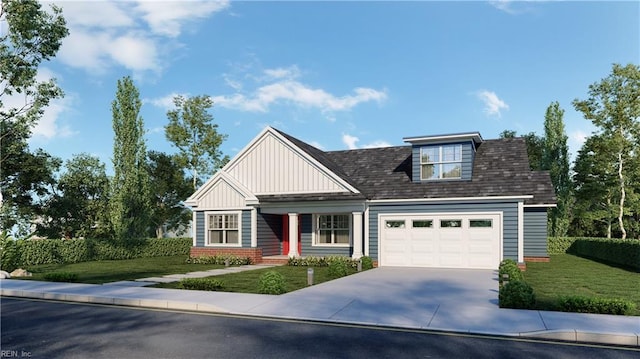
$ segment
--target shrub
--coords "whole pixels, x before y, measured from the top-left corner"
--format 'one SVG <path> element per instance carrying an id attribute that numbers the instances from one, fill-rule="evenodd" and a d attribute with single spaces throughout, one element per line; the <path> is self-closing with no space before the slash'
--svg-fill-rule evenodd
<path id="1" fill-rule="evenodd" d="M 348 275 L 348 262 L 346 261 L 340 261 L 336 260 L 331 262 L 330 263 L 328 267 L 328 273 L 330 277 L 334 278 L 338 278 L 343 277 Z"/>
<path id="2" fill-rule="evenodd" d="M 360 259 L 362 263 L 362 270 L 368 270 L 373 268 L 373 262 L 372 258 L 367 256 L 364 256 Z"/>
<path id="3" fill-rule="evenodd" d="M 259 281 L 259 292 L 263 294 L 276 294 L 274 295 L 282 294 L 286 292 L 286 288 L 285 277 L 281 273 L 274 271 L 268 271 L 260 276 Z"/>
<path id="4" fill-rule="evenodd" d="M 548 254 L 565 254 L 569 249 L 577 238 L 575 237 L 548 237 L 547 242 L 547 250 Z"/>
<path id="5" fill-rule="evenodd" d="M 216 291 L 223 289 L 224 285 L 220 280 L 213 278 L 185 278 L 180 280 L 179 284 L 181 288 L 191 290 Z"/>
<path id="6" fill-rule="evenodd" d="M 517 265 L 515 261 L 507 259 L 500 263 L 498 274 L 500 286 L 506 280 L 510 282 L 513 281 L 523 281 L 523 275 L 520 269 Z M 504 279 L 504 274 L 508 275 L 508 279 Z"/>
<path id="7" fill-rule="evenodd" d="M 586 313 L 606 314 L 623 315 L 631 315 L 635 309 L 635 303 L 626 300 L 579 296 L 566 296 L 558 298 L 557 303 L 559 311 Z"/>
<path id="8" fill-rule="evenodd" d="M 290 266 L 299 266 L 320 267 L 325 267 L 329 265 L 325 257 L 317 257 L 309 256 L 307 257 L 295 257 L 289 258 L 287 265 Z"/>
<path id="9" fill-rule="evenodd" d="M 78 280 L 78 276 L 76 273 L 66 272 L 50 272 L 52 273 L 48 273 L 44 274 L 43 278 L 47 281 L 56 282 L 75 282 Z"/>
<path id="10" fill-rule="evenodd" d="M 624 240 L 618 239 L 592 238 L 577 238 L 567 252 L 583 257 L 591 259 L 598 260 L 628 268 L 640 271 L 640 241 L 635 239 L 628 239 Z"/>
<path id="11" fill-rule="evenodd" d="M 501 308 L 530 309 L 536 304 L 535 295 L 531 286 L 521 280 L 513 280 L 505 285 L 500 287 L 499 292 L 499 305 Z"/>
<path id="12" fill-rule="evenodd" d="M 9 272 L 11 272 L 20 267 L 20 255 L 18 247 L 18 242 L 11 237 L 5 232 L 0 234 L 0 269 Z"/>
<path id="13" fill-rule="evenodd" d="M 208 264 L 225 265 L 227 260 L 229 261 L 229 265 L 246 265 L 251 264 L 251 258 L 247 257 L 241 257 L 229 255 L 216 255 L 214 256 L 203 256 L 193 257 L 187 258 L 187 263 L 196 264 Z"/>

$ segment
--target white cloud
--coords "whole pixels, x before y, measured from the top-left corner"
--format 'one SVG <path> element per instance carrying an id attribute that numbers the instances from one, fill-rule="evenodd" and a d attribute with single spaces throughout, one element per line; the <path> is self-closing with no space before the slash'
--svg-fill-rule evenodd
<path id="1" fill-rule="evenodd" d="M 230 95 L 213 96 L 214 101 L 218 106 L 250 112 L 267 112 L 272 104 L 287 103 L 303 107 L 317 108 L 323 111 L 347 111 L 361 103 L 372 101 L 380 103 L 387 99 L 386 90 L 381 91 L 369 88 L 359 87 L 354 89 L 351 94 L 340 96 L 333 95 L 322 89 L 314 88 L 296 80 L 300 75 L 300 71 L 295 65 L 287 68 L 268 69 L 263 71 L 263 76 L 257 77 L 258 81 L 267 81 L 268 83 L 258 87 L 250 94 L 238 92 Z M 241 82 L 231 79 L 225 74 L 225 81 L 237 90 L 245 87 Z"/>
<path id="2" fill-rule="evenodd" d="M 368 144 L 367 144 L 361 147 L 364 148 L 373 148 L 388 147 L 392 146 L 391 144 L 387 142 L 382 140 L 378 140 Z"/>
<path id="3" fill-rule="evenodd" d="M 324 146 L 319 143 L 320 142 L 314 141 L 310 141 L 312 142 L 308 142 L 308 144 L 321 150 L 324 150 Z"/>
<path id="4" fill-rule="evenodd" d="M 509 106 L 501 99 L 497 96 L 495 92 L 485 90 L 481 90 L 476 93 L 476 95 L 485 105 L 484 111 L 487 115 L 501 117 L 501 110 L 508 110 Z"/>
<path id="5" fill-rule="evenodd" d="M 357 145 L 356 144 L 359 140 L 359 138 L 348 134 L 343 134 L 342 137 L 342 141 L 348 148 L 349 149 L 357 149 Z"/>
<path id="6" fill-rule="evenodd" d="M 510 0 L 494 0 L 489 2 L 489 4 L 499 10 L 512 15 L 516 15 L 532 11 L 530 4 L 536 2 L 540 2 L 543 0 L 520 0 L 516 1 Z"/>
<path id="7" fill-rule="evenodd" d="M 591 136 L 589 134 L 581 130 L 575 130 L 577 131 L 572 132 L 570 136 L 571 140 L 576 146 L 577 147 L 581 147 L 589 136 Z"/>
<path id="8" fill-rule="evenodd" d="M 167 46 L 167 41 L 171 41 L 180 35 L 184 26 L 196 20 L 200 20 L 228 7 L 230 1 L 191 1 L 187 3 L 176 1 L 112 1 L 60 1 L 56 3 L 63 9 L 63 14 L 68 23 L 70 34 L 64 41 L 57 57 L 64 63 L 70 66 L 80 68 L 94 74 L 100 74 L 115 66 L 121 66 L 134 72 L 136 76 L 148 71 L 157 73 L 162 70 L 164 59 L 170 58 L 165 50 L 172 46 Z"/>
<path id="9" fill-rule="evenodd" d="M 145 98 L 141 101 L 144 103 L 148 103 L 152 105 L 163 109 L 168 110 L 175 108 L 174 103 L 174 98 L 177 96 L 189 97 L 189 93 L 179 93 L 174 92 L 162 97 L 150 99 Z"/>

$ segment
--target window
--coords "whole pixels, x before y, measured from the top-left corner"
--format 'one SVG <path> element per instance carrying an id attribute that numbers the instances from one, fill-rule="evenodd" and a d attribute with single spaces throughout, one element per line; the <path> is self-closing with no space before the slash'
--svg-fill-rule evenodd
<path id="1" fill-rule="evenodd" d="M 235 213 L 229 213 L 219 214 L 208 214 L 208 227 L 207 245 L 229 245 L 240 246 L 239 214 Z"/>
<path id="2" fill-rule="evenodd" d="M 412 223 L 412 227 L 415 228 L 432 228 L 433 226 L 433 220 L 413 220 Z"/>
<path id="3" fill-rule="evenodd" d="M 386 220 L 385 223 L 386 228 L 405 228 L 405 221 L 403 220 Z"/>
<path id="4" fill-rule="evenodd" d="M 462 224 L 462 220 L 441 220 L 440 223 L 440 227 L 443 228 L 460 228 Z"/>
<path id="5" fill-rule="evenodd" d="M 462 145 L 443 145 L 441 146 L 436 146 L 422 147 L 421 150 L 420 160 L 421 168 L 421 179 L 425 180 L 461 178 L 462 158 Z"/>
<path id="6" fill-rule="evenodd" d="M 350 215 L 346 214 L 339 214 L 337 215 L 319 215 L 317 218 L 317 226 L 315 244 L 320 245 L 350 245 Z"/>
<path id="7" fill-rule="evenodd" d="M 492 226 L 492 220 L 490 219 L 478 219 L 474 220 L 469 220 L 469 224 L 470 228 L 491 228 Z"/>

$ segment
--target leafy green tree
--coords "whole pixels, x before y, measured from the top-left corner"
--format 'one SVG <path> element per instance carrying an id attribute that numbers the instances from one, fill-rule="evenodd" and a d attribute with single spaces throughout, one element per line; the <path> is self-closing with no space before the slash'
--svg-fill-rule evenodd
<path id="1" fill-rule="evenodd" d="M 616 177 L 616 165 L 611 159 L 607 139 L 595 134 L 587 139 L 578 153 L 575 161 L 573 178 L 575 189 L 575 215 L 572 235 L 581 236 L 605 236 L 611 239 L 613 225 L 615 221 L 617 204 Z"/>
<path id="2" fill-rule="evenodd" d="M 572 183 L 570 175 L 569 153 L 568 152 L 567 137 L 563 121 L 564 111 L 560 106 L 558 102 L 552 102 L 546 111 L 544 124 L 545 134 L 542 139 L 543 147 L 541 162 L 541 170 L 548 170 L 552 181 L 557 198 L 557 207 L 551 209 L 549 215 L 549 232 L 551 236 L 566 236 L 570 221 L 572 198 Z"/>
<path id="3" fill-rule="evenodd" d="M 177 162 L 174 157 L 161 152 L 151 151 L 148 154 L 148 170 L 150 179 L 153 210 L 151 219 L 154 229 L 154 235 L 158 238 L 163 238 L 165 231 L 179 231 L 187 226 L 192 217 L 190 210 L 184 207 L 183 201 L 194 192 L 190 180 L 185 177 L 183 169 Z"/>
<path id="4" fill-rule="evenodd" d="M 55 56 L 61 44 L 62 39 L 69 34 L 60 8 L 51 5 L 51 12 L 43 10 L 39 1 L 31 0 L 1 0 L 0 5 L 0 73 L 0 143 L 2 150 L 0 157 L 0 210 L 3 228 L 8 229 L 19 223 L 22 218 L 29 218 L 39 214 L 38 195 L 45 194 L 61 161 L 40 150 L 31 153 L 27 143 L 33 129 L 51 100 L 64 96 L 54 80 L 38 82 L 36 78 L 39 65 Z M 19 99 L 19 104 L 13 106 L 8 99 Z"/>
<path id="5" fill-rule="evenodd" d="M 527 134 L 522 136 L 525 140 L 527 147 L 527 151 L 529 162 L 530 168 L 533 170 L 541 170 L 542 157 L 544 144 L 544 138 L 537 136 L 533 131 Z M 512 130 L 505 130 L 500 134 L 500 138 L 513 138 L 518 137 L 517 132 Z"/>
<path id="6" fill-rule="evenodd" d="M 104 237 L 108 231 L 107 218 L 109 182 L 105 169 L 105 165 L 96 157 L 82 152 L 66 162 L 66 172 L 61 175 L 53 195 L 49 199 L 44 207 L 44 217 L 48 220 L 38 223 L 37 230 L 38 234 L 52 238 L 62 237 L 69 238 L 86 237 Z"/>
<path id="7" fill-rule="evenodd" d="M 113 158 L 114 176 L 111 182 L 110 207 L 110 221 L 113 233 L 117 240 L 122 241 L 144 238 L 149 230 L 151 213 L 150 188 L 149 176 L 146 167 L 146 143 L 144 137 L 144 123 L 139 114 L 141 106 L 141 102 L 138 90 L 130 77 L 125 77 L 117 82 L 116 98 L 112 103 L 113 128 L 115 133 Z"/>
<path id="8" fill-rule="evenodd" d="M 203 95 L 189 98 L 178 96 L 174 98 L 175 109 L 166 112 L 170 123 L 164 128 L 166 137 L 179 151 L 176 158 L 182 167 L 190 170 L 192 174 L 194 191 L 200 183 L 224 165 L 229 160 L 227 156 L 223 156 L 219 148 L 227 136 L 217 132 L 218 125 L 213 122 L 213 116 L 207 111 L 213 106 L 213 102 L 209 96 Z"/>
<path id="9" fill-rule="evenodd" d="M 616 164 L 617 176 L 617 189 L 619 196 L 617 217 L 622 239 L 627 238 L 627 232 L 624 225 L 625 215 L 634 215 L 633 210 L 625 205 L 628 186 L 635 187 L 638 179 L 631 178 L 627 164 L 640 149 L 640 68 L 634 64 L 624 66 L 614 63 L 611 75 L 589 86 L 589 97 L 585 100 L 574 100 L 572 105 L 579 111 L 599 129 L 600 138 L 606 139 L 612 157 L 610 161 Z"/>

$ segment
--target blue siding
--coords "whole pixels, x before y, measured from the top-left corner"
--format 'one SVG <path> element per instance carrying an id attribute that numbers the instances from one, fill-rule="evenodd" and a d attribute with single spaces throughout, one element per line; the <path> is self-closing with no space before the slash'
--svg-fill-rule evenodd
<path id="1" fill-rule="evenodd" d="M 548 257 L 547 250 L 547 208 L 525 208 L 524 217 L 524 257 Z"/>
<path id="2" fill-rule="evenodd" d="M 251 246 L 251 210 L 243 210 L 242 213 L 242 224 L 241 222 L 242 230 L 242 247 L 245 248 L 250 248 Z"/>
<path id="3" fill-rule="evenodd" d="M 378 235 L 379 231 L 378 224 L 378 215 L 386 213 L 418 214 L 425 213 L 445 213 L 468 212 L 502 212 L 503 216 L 503 258 L 508 258 L 517 260 L 517 233 L 518 217 L 517 202 L 499 202 L 495 203 L 437 203 L 425 205 L 375 205 L 370 207 L 369 212 L 369 256 L 379 261 Z"/>
<path id="4" fill-rule="evenodd" d="M 262 251 L 263 256 L 267 256 L 280 255 L 282 252 L 282 234 L 283 236 L 282 228 L 283 226 L 282 215 L 276 215 L 260 213 L 258 214 L 257 229 L 257 244 L 259 248 L 262 248 L 263 252 Z"/>
<path id="5" fill-rule="evenodd" d="M 312 246 L 312 237 L 314 229 L 313 220 L 313 215 L 309 214 L 304 214 L 302 217 L 301 237 L 302 243 L 302 256 L 350 256 L 352 252 L 352 247 L 316 247 Z"/>
<path id="6" fill-rule="evenodd" d="M 199 247 L 204 247 L 205 227 L 205 215 L 203 211 L 197 211 L 196 214 L 196 221 L 195 225 L 196 235 L 196 246 Z"/>
<path id="7" fill-rule="evenodd" d="M 475 157 L 474 147 L 472 141 L 462 142 L 450 143 L 453 145 L 462 145 L 462 159 L 461 180 L 470 180 L 472 177 L 473 162 Z M 424 147 L 431 147 L 435 146 L 448 145 L 449 143 L 441 143 L 442 144 L 426 145 L 417 145 L 412 147 L 412 182 L 421 182 L 420 171 L 421 173 L 420 154 L 420 149 Z"/>

